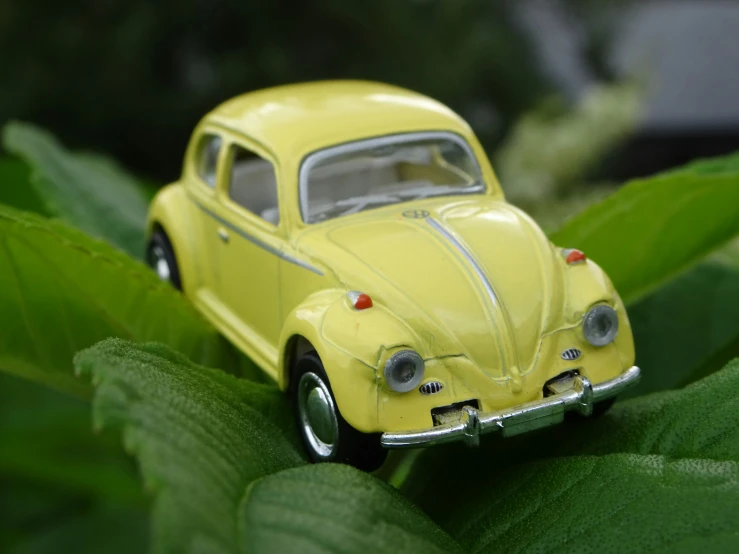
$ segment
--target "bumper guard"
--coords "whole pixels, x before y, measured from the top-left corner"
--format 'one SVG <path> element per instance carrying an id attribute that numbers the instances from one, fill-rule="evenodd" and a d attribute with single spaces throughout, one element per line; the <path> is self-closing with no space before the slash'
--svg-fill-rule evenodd
<path id="1" fill-rule="evenodd" d="M 383 433 L 381 439 L 382 446 L 389 449 L 412 448 L 461 441 L 471 446 L 479 446 L 480 435 L 500 430 L 504 436 L 512 436 L 562 422 L 566 411 L 575 411 L 587 417 L 592 414 L 594 404 L 615 396 L 637 383 L 640 378 L 640 369 L 635 365 L 616 378 L 594 385 L 584 376 L 577 375 L 549 384 L 551 395 L 542 399 L 503 410 L 484 413 L 467 405 L 460 411 L 459 420 L 423 430 L 394 433 Z"/>

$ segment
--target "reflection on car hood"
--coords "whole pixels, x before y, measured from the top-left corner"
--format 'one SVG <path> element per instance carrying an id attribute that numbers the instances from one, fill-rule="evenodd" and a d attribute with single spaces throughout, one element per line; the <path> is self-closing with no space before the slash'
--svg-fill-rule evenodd
<path id="1" fill-rule="evenodd" d="M 542 232 L 526 215 L 505 202 L 479 196 L 472 199 L 442 199 L 388 207 L 334 220 L 311 230 L 300 240 L 301 246 L 325 263 L 347 287 L 366 292 L 408 322 L 435 356 L 463 353 L 492 376 L 500 376 L 515 372 L 526 373 L 534 363 L 541 336 L 550 321 L 561 316 L 562 275 L 555 262 L 554 253 Z"/>

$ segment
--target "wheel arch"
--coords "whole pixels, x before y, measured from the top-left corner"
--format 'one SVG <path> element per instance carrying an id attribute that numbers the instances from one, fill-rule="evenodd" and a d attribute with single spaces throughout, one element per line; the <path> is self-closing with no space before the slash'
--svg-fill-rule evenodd
<path id="1" fill-rule="evenodd" d="M 280 388 L 284 390 L 293 385 L 291 377 L 295 369 L 298 359 L 305 354 L 312 351 L 318 352 L 316 348 L 310 340 L 301 334 L 296 333 L 288 338 L 284 347 L 282 357 L 282 363 L 280 366 L 280 378 L 279 380 Z"/>
<path id="2" fill-rule="evenodd" d="M 336 346 L 324 338 L 322 332 L 325 317 L 330 307 L 344 299 L 346 291 L 338 289 L 330 289 L 313 294 L 289 314 L 283 328 L 277 375 L 278 385 L 281 390 L 288 390 L 291 385 L 291 374 L 297 360 L 303 353 L 314 350 L 320 358 L 336 400 L 339 410 L 348 423 L 357 430 L 368 433 L 378 431 L 377 404 L 377 387 L 375 369 L 367 365 L 345 350 Z"/>
<path id="3" fill-rule="evenodd" d="M 181 184 L 175 183 L 166 186 L 156 194 L 150 205 L 147 221 L 146 237 L 148 241 L 155 231 L 160 231 L 166 235 L 172 247 L 177 264 L 183 291 L 187 295 L 191 294 L 194 286 L 195 266 L 195 254 L 193 246 L 195 239 L 194 233 L 197 228 L 190 214 L 191 206 L 184 189 Z"/>

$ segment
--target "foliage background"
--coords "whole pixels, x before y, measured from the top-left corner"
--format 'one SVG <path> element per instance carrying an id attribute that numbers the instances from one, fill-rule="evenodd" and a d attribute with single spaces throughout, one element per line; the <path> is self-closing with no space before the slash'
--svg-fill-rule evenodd
<path id="1" fill-rule="evenodd" d="M 355 2 L 327 0 L 311 3 L 259 0 L 247 2 L 228 0 L 190 2 L 133 0 L 127 2 L 82 0 L 54 4 L 43 0 L 9 0 L 0 7 L 0 65 L 3 69 L 3 86 L 0 90 L 0 121 L 17 118 L 33 121 L 50 129 L 68 145 L 108 153 L 140 174 L 162 180 L 172 179 L 179 170 L 181 154 L 197 119 L 218 103 L 241 92 L 289 82 L 334 78 L 378 79 L 424 92 L 450 105 L 471 121 L 484 142 L 492 149 L 521 115 L 556 91 L 543 68 L 537 63 L 530 42 L 515 23 L 514 2 L 465 1 Z M 603 17 L 615 2 L 572 0 L 566 5 L 585 32 L 586 59 L 595 74 L 610 78 L 602 46 L 610 30 Z"/>
<path id="2" fill-rule="evenodd" d="M 586 61 L 600 82 L 576 100 L 563 99 L 516 21 L 512 2 L 476 0 L 350 3 L 338 0 L 293 5 L 285 2 L 48 2 L 12 0 L 0 5 L 0 122 L 23 119 L 38 124 L 5 123 L 0 166 L 0 378 L 0 552 L 143 552 L 150 544 L 160 552 L 314 551 L 500 551 L 696 549 L 735 550 L 739 540 L 735 514 L 739 505 L 736 383 L 739 367 L 728 362 L 739 353 L 739 264 L 734 239 L 739 231 L 739 163 L 736 156 L 696 164 L 620 187 L 613 175 L 620 148 L 637 131 L 644 81 L 617 81 L 606 60 L 611 14 L 629 2 L 577 0 L 562 3 L 581 28 Z M 140 263 L 146 205 L 156 188 L 177 175 L 189 133 L 202 114 L 229 96 L 264 86 L 324 78 L 373 78 L 416 89 L 448 103 L 472 123 L 492 157 L 510 200 L 530 210 L 557 243 L 580 247 L 607 270 L 628 303 L 644 380 L 608 417 L 502 443 L 493 439 L 477 452 L 451 447 L 395 458 L 376 478 L 335 466 L 305 466 L 282 396 L 261 381 L 259 371 Z M 465 475 L 449 478 L 449 467 L 466 467 Z"/>

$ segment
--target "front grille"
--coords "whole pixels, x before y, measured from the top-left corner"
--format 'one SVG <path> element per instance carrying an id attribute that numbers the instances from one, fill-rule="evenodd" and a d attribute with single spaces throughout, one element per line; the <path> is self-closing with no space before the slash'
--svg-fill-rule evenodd
<path id="1" fill-rule="evenodd" d="M 443 389 L 443 384 L 435 381 L 431 381 L 422 385 L 419 389 L 420 393 L 424 395 L 431 395 L 435 394 L 439 392 Z"/>
<path id="2" fill-rule="evenodd" d="M 479 410 L 479 403 L 477 399 L 472 399 L 448 405 L 431 409 L 431 413 L 434 424 L 434 426 L 442 425 L 451 421 L 458 419 L 458 415 L 465 406 L 469 406 Z"/>
<path id="3" fill-rule="evenodd" d="M 564 360 L 568 361 L 572 361 L 576 360 L 580 358 L 582 354 L 581 350 L 574 348 L 568 348 L 562 352 L 561 357 Z"/>

